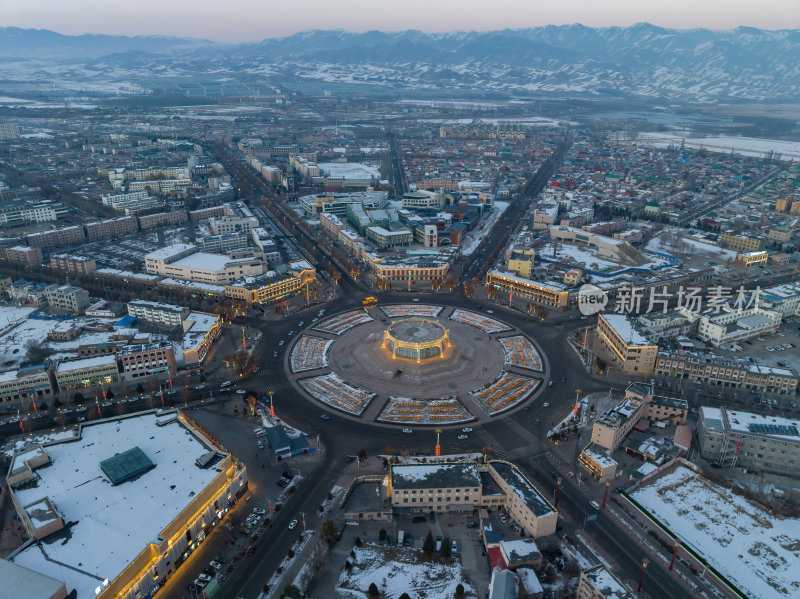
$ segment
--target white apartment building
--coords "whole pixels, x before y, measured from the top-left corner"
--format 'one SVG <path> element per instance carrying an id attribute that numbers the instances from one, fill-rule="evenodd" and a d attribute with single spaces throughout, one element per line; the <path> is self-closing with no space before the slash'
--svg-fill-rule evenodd
<path id="1" fill-rule="evenodd" d="M 190 308 L 163 303 L 144 300 L 134 300 L 127 303 L 128 314 L 137 318 L 151 322 L 171 326 L 181 326 L 183 321 L 187 318 L 190 312 Z"/>
<path id="2" fill-rule="evenodd" d="M 756 308 L 741 311 L 722 311 L 717 314 L 707 312 L 695 316 L 697 320 L 697 335 L 700 339 L 717 347 L 742 341 L 779 328 L 782 316 L 777 312 Z M 685 307 L 681 314 L 691 314 Z"/>
<path id="3" fill-rule="evenodd" d="M 57 286 L 51 285 L 45 289 L 45 296 L 51 310 L 76 314 L 86 309 L 90 303 L 89 295 L 87 291 L 81 288 L 68 285 Z"/>

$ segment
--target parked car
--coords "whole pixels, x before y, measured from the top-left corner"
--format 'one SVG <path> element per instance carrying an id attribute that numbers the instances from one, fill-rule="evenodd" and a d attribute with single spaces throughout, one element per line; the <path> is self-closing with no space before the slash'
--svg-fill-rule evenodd
<path id="1" fill-rule="evenodd" d="M 543 405 L 543 407 L 547 408 L 550 405 L 549 402 L 544 402 Z"/>
<path id="2" fill-rule="evenodd" d="M 218 570 L 222 569 L 223 565 L 223 564 L 215 560 L 213 560 L 209 563 L 211 567 L 218 571 Z"/>
<path id="3" fill-rule="evenodd" d="M 258 449 L 263 450 L 264 448 L 264 447 L 263 443 L 259 441 L 260 442 L 257 442 Z"/>
<path id="4" fill-rule="evenodd" d="M 407 433 L 408 434 L 413 433 L 413 429 L 409 428 L 403 428 L 402 431 L 403 433 Z"/>
<path id="5" fill-rule="evenodd" d="M 196 587 L 200 589 L 204 589 L 208 584 L 208 581 L 206 581 L 199 577 L 193 581 L 195 586 Z"/>
<path id="6" fill-rule="evenodd" d="M 590 500 L 590 504 L 594 509 L 598 510 L 600 509 L 600 505 L 596 500 L 592 500 L 591 502 Z"/>

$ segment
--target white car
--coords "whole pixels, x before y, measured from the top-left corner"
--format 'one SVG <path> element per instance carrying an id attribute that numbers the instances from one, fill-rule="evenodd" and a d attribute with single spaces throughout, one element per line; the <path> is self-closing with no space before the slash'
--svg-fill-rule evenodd
<path id="1" fill-rule="evenodd" d="M 543 407 L 547 408 L 550 405 L 549 402 L 544 402 L 543 405 Z"/>
<path id="2" fill-rule="evenodd" d="M 203 573 L 198 574 L 198 579 L 203 581 L 207 583 L 211 581 L 212 577 L 207 574 Z"/>
<path id="3" fill-rule="evenodd" d="M 198 577 L 194 582 L 195 587 L 202 589 L 206 587 L 208 585 L 208 581 L 206 581 Z"/>
<path id="4" fill-rule="evenodd" d="M 258 449 L 262 450 L 264 449 L 264 445 L 260 441 L 257 443 Z"/>
<path id="5" fill-rule="evenodd" d="M 404 433 L 413 433 L 413 430 L 410 428 L 403 428 L 402 431 Z"/>
<path id="6" fill-rule="evenodd" d="M 473 429 L 470 427 L 464 427 L 462 430 L 462 432 L 467 433 L 473 432 Z"/>
<path id="7" fill-rule="evenodd" d="M 462 440 L 467 439 L 468 437 L 468 435 L 464 434 L 460 434 L 462 435 L 458 435 L 457 439 Z"/>
<path id="8" fill-rule="evenodd" d="M 298 522 L 296 519 L 294 520 L 293 520 L 289 523 L 288 527 L 290 530 L 295 528 L 297 526 Z"/>

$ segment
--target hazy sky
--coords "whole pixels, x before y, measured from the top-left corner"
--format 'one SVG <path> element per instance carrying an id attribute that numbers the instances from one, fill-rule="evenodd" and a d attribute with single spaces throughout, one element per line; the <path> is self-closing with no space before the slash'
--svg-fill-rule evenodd
<path id="1" fill-rule="evenodd" d="M 771 29 L 800 28 L 800 2 L 794 0 L 430 0 L 241 0 L 0 0 L 1 26 L 50 29 L 67 34 L 100 33 L 131 35 L 170 35 L 200 37 L 218 41 L 255 41 L 270 37 L 281 37 L 309 29 L 344 29 L 352 31 L 417 29 L 429 32 L 515 28 L 553 24 L 580 23 L 591 26 L 626 25 L 646 21 L 665 27 L 727 29 L 742 25 Z"/>

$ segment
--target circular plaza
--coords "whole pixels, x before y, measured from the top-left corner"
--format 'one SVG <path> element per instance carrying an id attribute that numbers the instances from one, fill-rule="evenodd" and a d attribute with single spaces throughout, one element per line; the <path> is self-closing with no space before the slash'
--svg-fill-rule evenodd
<path id="1" fill-rule="evenodd" d="M 522 406 L 532 400 L 542 388 L 547 365 L 538 347 L 530 338 L 493 315 L 457 308 L 413 303 L 385 305 L 368 309 L 357 309 L 328 316 L 302 331 L 289 349 L 287 364 L 289 378 L 304 397 L 350 416 L 382 423 L 404 425 L 447 425 L 484 421 Z"/>

